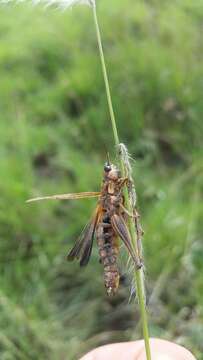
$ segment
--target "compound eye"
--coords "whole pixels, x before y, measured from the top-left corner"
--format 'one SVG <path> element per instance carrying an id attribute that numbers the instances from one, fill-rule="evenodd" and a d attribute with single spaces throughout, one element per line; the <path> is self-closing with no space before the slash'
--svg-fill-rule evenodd
<path id="1" fill-rule="evenodd" d="M 107 163 L 104 165 L 104 171 L 106 172 L 110 172 L 111 170 L 111 165 Z"/>

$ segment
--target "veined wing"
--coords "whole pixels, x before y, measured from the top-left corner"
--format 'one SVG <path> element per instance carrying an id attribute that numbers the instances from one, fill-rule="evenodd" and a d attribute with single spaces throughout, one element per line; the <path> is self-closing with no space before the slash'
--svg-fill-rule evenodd
<path id="1" fill-rule="evenodd" d="M 98 197 L 102 194 L 99 192 L 83 192 L 79 193 L 73 193 L 56 195 L 40 197 L 33 198 L 26 201 L 27 203 L 44 200 L 70 200 L 88 198 L 93 198 Z"/>
<path id="2" fill-rule="evenodd" d="M 114 214 L 111 218 L 111 223 L 114 230 L 117 235 L 122 239 L 130 254 L 137 268 L 140 268 L 139 260 L 133 247 L 131 243 L 131 239 L 130 234 L 128 230 L 127 226 L 122 216 L 120 216 L 116 214 Z"/>
<path id="3" fill-rule="evenodd" d="M 81 234 L 77 240 L 74 246 L 67 256 L 67 260 L 72 262 L 75 258 L 80 259 L 80 266 L 84 266 L 88 264 L 91 255 L 94 237 L 96 227 L 100 217 L 101 211 L 100 207 L 98 206 L 94 215 L 91 220 L 85 227 Z"/>

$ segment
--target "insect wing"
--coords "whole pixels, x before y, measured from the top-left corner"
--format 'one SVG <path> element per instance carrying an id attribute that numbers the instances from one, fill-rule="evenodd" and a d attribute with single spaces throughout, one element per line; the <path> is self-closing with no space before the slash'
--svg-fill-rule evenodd
<path id="1" fill-rule="evenodd" d="M 71 200 L 87 198 L 93 198 L 98 197 L 102 194 L 99 192 L 82 192 L 80 193 L 73 193 L 56 195 L 40 197 L 30 199 L 26 201 L 28 203 L 37 201 L 48 200 Z"/>
<path id="2" fill-rule="evenodd" d="M 114 214 L 111 218 L 111 223 L 114 230 L 117 235 L 122 239 L 130 254 L 136 266 L 139 267 L 138 265 L 138 261 L 136 253 L 131 244 L 131 238 L 126 224 L 122 216 L 120 216 L 116 214 Z"/>
<path id="3" fill-rule="evenodd" d="M 75 244 L 71 251 L 69 253 L 67 257 L 68 262 L 69 261 L 73 261 L 75 258 L 80 259 L 80 266 L 84 266 L 88 264 L 91 254 L 93 243 L 95 231 L 99 218 L 100 211 L 98 206 L 97 210 L 96 208 L 96 213 L 91 220 L 85 227 Z"/>

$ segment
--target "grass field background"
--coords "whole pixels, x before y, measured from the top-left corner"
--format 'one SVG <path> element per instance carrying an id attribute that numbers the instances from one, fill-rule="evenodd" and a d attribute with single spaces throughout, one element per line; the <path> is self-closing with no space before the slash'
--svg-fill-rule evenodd
<path id="1" fill-rule="evenodd" d="M 141 335 L 138 306 L 134 300 L 129 303 L 129 285 L 127 279 L 122 282 L 118 295 L 112 299 L 107 298 L 104 291 L 102 268 L 98 261 L 98 253 L 95 245 L 90 263 L 86 269 L 81 271 L 78 264 L 66 262 L 65 256 L 91 215 L 95 205 L 95 200 L 83 200 L 76 202 L 48 202 L 37 204 L 24 204 L 27 198 L 43 194 L 99 190 L 107 150 L 114 160 L 113 142 L 91 11 L 88 7 L 78 7 L 68 12 L 31 6 L 4 4 L 0 10 L 0 247 L 0 357 L 5 360 L 20 359 L 76 359 L 93 347 L 112 342 L 139 339 Z M 202 160 L 203 108 L 203 49 L 201 32 L 203 20 L 203 1 L 182 0 L 170 2 L 161 0 L 141 1 L 104 0 L 99 2 L 98 11 L 120 136 L 135 160 L 133 167 L 145 236 L 143 242 L 145 256 L 147 296 L 151 336 L 172 340 L 189 348 L 199 360 L 203 359 L 202 335 L 203 331 L 203 257 L 202 228 L 203 206 L 202 200 L 203 184 Z"/>

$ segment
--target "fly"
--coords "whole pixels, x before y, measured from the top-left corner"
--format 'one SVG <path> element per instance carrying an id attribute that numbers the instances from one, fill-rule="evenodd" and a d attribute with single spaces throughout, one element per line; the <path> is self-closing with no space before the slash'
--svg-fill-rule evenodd
<path id="1" fill-rule="evenodd" d="M 110 296 L 114 295 L 117 291 L 120 277 L 117 262 L 119 251 L 119 246 L 118 237 L 122 240 L 130 255 L 136 268 L 137 269 L 141 268 L 142 264 L 131 242 L 131 238 L 129 232 L 126 222 L 127 220 L 127 216 L 130 216 L 125 208 L 125 203 L 123 193 L 123 188 L 128 182 L 128 178 L 123 178 L 120 173 L 119 169 L 114 165 L 107 162 L 104 166 L 103 180 L 100 192 L 87 192 L 40 197 L 28 200 L 27 202 L 31 202 L 45 200 L 67 200 L 89 198 L 98 198 L 97 206 L 91 219 L 84 229 L 71 250 L 67 256 L 67 261 L 72 261 L 77 258 L 80 262 L 80 266 L 85 266 L 88 264 L 92 250 L 94 237 L 96 238 L 99 251 L 100 261 L 103 265 L 104 271 L 104 282 L 107 293 Z"/>

